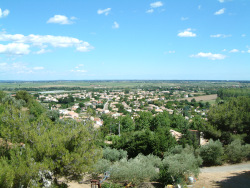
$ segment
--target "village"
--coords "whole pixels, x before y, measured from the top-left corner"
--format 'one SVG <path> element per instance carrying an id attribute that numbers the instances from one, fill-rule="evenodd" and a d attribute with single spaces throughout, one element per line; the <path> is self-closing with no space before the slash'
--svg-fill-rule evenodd
<path id="1" fill-rule="evenodd" d="M 37 100 L 46 105 L 51 110 L 59 111 L 60 119 L 73 119 L 77 121 L 81 121 L 92 120 L 94 123 L 94 127 L 97 128 L 103 125 L 103 120 L 100 118 L 102 114 L 106 114 L 115 118 L 129 114 L 132 119 L 137 116 L 139 112 L 146 111 L 151 112 L 154 114 L 161 113 L 165 111 L 171 114 L 175 113 L 179 114 L 183 114 L 186 120 L 192 121 L 192 119 L 196 114 L 201 115 L 205 120 L 207 110 L 211 104 L 208 102 L 204 103 L 202 99 L 206 100 L 206 96 L 210 97 L 209 99 L 215 100 L 217 96 L 215 95 L 206 95 L 203 93 L 197 93 L 177 90 L 165 91 L 149 91 L 141 89 L 133 90 L 117 90 L 107 91 L 103 89 L 103 91 L 88 91 L 84 90 L 79 92 L 69 93 L 48 93 L 50 92 L 36 94 Z M 196 97 L 198 101 L 195 100 Z"/>

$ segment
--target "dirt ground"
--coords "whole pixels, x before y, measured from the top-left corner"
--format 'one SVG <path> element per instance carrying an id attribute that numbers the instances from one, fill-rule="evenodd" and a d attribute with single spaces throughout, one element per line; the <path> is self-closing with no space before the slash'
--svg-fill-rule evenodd
<path id="1" fill-rule="evenodd" d="M 216 100 L 217 98 L 217 94 L 212 94 L 214 95 L 208 95 L 193 97 L 191 97 L 178 99 L 178 101 L 181 100 L 188 100 L 190 103 L 193 98 L 197 101 L 205 101 Z"/>
<path id="2" fill-rule="evenodd" d="M 68 183 L 69 188 L 91 188 L 91 185 L 89 184 L 85 184 L 87 183 L 80 184 L 77 182 L 72 182 Z"/>
<path id="3" fill-rule="evenodd" d="M 193 186 L 195 188 L 218 188 L 216 187 L 225 188 L 250 188 L 250 162 L 236 165 L 232 165 L 217 167 L 204 168 L 202 169 L 197 181 Z"/>

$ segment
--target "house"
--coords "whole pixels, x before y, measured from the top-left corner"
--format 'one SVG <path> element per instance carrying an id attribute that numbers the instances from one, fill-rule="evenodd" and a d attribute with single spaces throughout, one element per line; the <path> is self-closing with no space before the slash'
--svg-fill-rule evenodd
<path id="1" fill-rule="evenodd" d="M 178 141 L 182 136 L 182 133 L 176 131 L 171 129 L 170 132 L 173 137 L 176 137 L 174 138 Z"/>
<path id="2" fill-rule="evenodd" d="M 72 111 L 69 111 L 68 114 L 72 119 L 75 119 L 79 117 L 79 114 Z"/>

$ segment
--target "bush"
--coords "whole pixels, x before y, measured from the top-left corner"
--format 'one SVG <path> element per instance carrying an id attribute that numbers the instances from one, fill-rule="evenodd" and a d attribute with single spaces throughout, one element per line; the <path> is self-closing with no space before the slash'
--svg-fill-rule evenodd
<path id="1" fill-rule="evenodd" d="M 132 184 L 137 185 L 142 182 L 146 180 L 148 181 L 153 178 L 154 178 L 158 175 L 157 168 L 156 168 L 159 164 L 160 159 L 158 157 L 150 155 L 151 156 L 144 156 L 140 154 L 136 157 L 136 158 L 128 160 L 124 158 L 124 159 L 121 160 L 116 162 L 111 166 L 110 170 L 111 174 L 110 179 L 116 182 L 125 182 L 123 181 L 134 183 Z"/>
<path id="2" fill-rule="evenodd" d="M 109 183 L 111 182 L 108 183 L 106 182 L 102 184 L 101 187 L 104 188 L 120 188 L 125 187 L 120 185 L 121 184 Z"/>
<path id="3" fill-rule="evenodd" d="M 214 141 L 210 139 L 209 143 L 205 145 L 200 147 L 200 155 L 203 160 L 203 164 L 206 165 L 210 166 L 211 165 L 218 165 L 222 164 L 222 157 L 224 152 L 222 144 L 220 141 Z"/>
<path id="4" fill-rule="evenodd" d="M 104 173 L 110 169 L 111 163 L 109 160 L 105 159 L 101 159 L 96 163 L 94 164 L 93 169 L 92 176 L 99 176 L 97 175 L 102 174 Z"/>
<path id="5" fill-rule="evenodd" d="M 103 150 L 103 158 L 108 160 L 112 162 L 118 161 L 119 160 L 123 158 L 127 158 L 127 152 L 123 150 L 112 149 L 108 147 L 104 149 Z"/>
<path id="6" fill-rule="evenodd" d="M 248 157 L 249 157 L 250 153 L 250 144 L 244 145 L 241 144 L 241 140 L 237 139 L 227 146 L 226 151 L 226 156 L 229 161 L 229 162 L 234 163 L 238 163 L 242 161 Z"/>
<path id="7" fill-rule="evenodd" d="M 202 163 L 202 159 L 198 156 L 199 157 L 195 157 L 194 153 L 194 149 L 191 148 L 193 147 L 186 146 L 186 148 L 182 148 L 181 146 L 176 146 L 176 147 L 166 154 L 165 158 L 163 160 L 162 165 L 160 169 L 159 180 L 161 183 L 165 185 L 169 183 L 181 183 L 185 181 L 185 178 L 191 175 L 198 176 L 199 172 L 199 167 Z"/>

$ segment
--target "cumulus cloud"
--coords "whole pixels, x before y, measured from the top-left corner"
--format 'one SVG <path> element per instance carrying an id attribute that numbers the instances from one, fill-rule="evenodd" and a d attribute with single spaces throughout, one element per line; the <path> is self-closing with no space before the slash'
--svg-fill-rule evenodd
<path id="1" fill-rule="evenodd" d="M 223 3 L 227 1 L 233 1 L 231 0 L 217 0 L 221 3 Z"/>
<path id="2" fill-rule="evenodd" d="M 210 37 L 215 38 L 225 38 L 233 36 L 231 35 L 220 34 L 216 34 L 214 35 L 210 35 Z"/>
<path id="3" fill-rule="evenodd" d="M 78 68 L 85 66 L 82 64 L 80 64 L 74 68 L 78 69 L 80 69 Z"/>
<path id="4" fill-rule="evenodd" d="M 0 41 L 11 41 L 17 43 L 27 43 L 31 44 L 35 46 L 43 47 L 47 45 L 51 45 L 53 47 L 76 47 L 77 51 L 85 52 L 90 50 L 94 48 L 87 42 L 80 40 L 76 38 L 69 37 L 63 36 L 43 35 L 35 35 L 33 34 L 25 36 L 25 35 L 20 34 L 16 34 L 12 35 L 10 34 L 0 33 Z"/>
<path id="5" fill-rule="evenodd" d="M 236 53 L 240 51 L 237 49 L 231 49 L 233 50 L 229 51 L 229 53 Z"/>
<path id="6" fill-rule="evenodd" d="M 33 53 L 38 54 L 42 54 L 46 53 L 51 52 L 51 50 L 47 50 L 43 48 L 38 51 Z"/>
<path id="7" fill-rule="evenodd" d="M 71 70 L 71 72 L 82 73 L 86 73 L 88 71 L 84 70 L 80 70 L 79 69 L 75 70 Z"/>
<path id="8" fill-rule="evenodd" d="M 17 55 L 22 55 L 29 54 L 30 52 L 29 47 L 30 49 L 30 46 L 26 44 L 20 43 L 10 43 L 6 45 L 0 44 L 0 54 Z"/>
<path id="9" fill-rule="evenodd" d="M 150 9 L 145 12 L 147 13 L 153 13 L 155 8 L 158 8 L 163 6 L 163 3 L 160 1 L 155 2 L 150 4 Z M 161 10 L 164 11 L 166 10 Z"/>
<path id="10" fill-rule="evenodd" d="M 54 15 L 53 17 L 49 18 L 50 19 L 46 22 L 48 23 L 52 23 L 64 25 L 67 24 L 71 24 L 74 23 L 70 20 L 75 20 L 76 19 L 75 17 L 71 17 L 70 19 L 66 16 L 62 15 Z"/>
<path id="11" fill-rule="evenodd" d="M 150 9 L 145 12 L 147 13 L 153 13 L 154 11 L 154 9 Z"/>
<path id="12" fill-rule="evenodd" d="M 114 29 L 118 29 L 119 28 L 119 24 L 115 21 L 112 27 Z"/>
<path id="13" fill-rule="evenodd" d="M 152 8 L 157 8 L 163 6 L 163 3 L 160 1 L 156 1 L 158 2 L 151 3 L 150 6 Z"/>
<path id="14" fill-rule="evenodd" d="M 226 56 L 222 54 L 213 54 L 209 52 L 210 53 L 199 52 L 201 53 L 199 53 L 195 55 L 191 55 L 190 57 L 199 58 L 207 58 L 213 60 L 221 60 L 226 58 Z"/>
<path id="15" fill-rule="evenodd" d="M 106 8 L 108 9 L 100 9 L 96 12 L 99 14 L 103 14 L 107 16 L 110 12 L 111 10 L 111 8 Z"/>
<path id="16" fill-rule="evenodd" d="M 187 17 L 181 17 L 181 20 L 184 21 L 190 19 Z"/>
<path id="17" fill-rule="evenodd" d="M 37 70 L 43 70 L 45 68 L 43 67 L 35 67 L 32 69 Z"/>
<path id="18" fill-rule="evenodd" d="M 179 33 L 178 34 L 179 37 L 196 37 L 196 34 L 192 32 L 192 29 L 190 28 L 187 29 Z"/>
<path id="19" fill-rule="evenodd" d="M 175 52 L 175 50 L 172 50 L 164 52 L 164 54 L 174 54 Z"/>
<path id="20" fill-rule="evenodd" d="M 223 8 L 219 10 L 214 13 L 214 15 L 219 15 L 224 14 L 226 9 L 224 8 Z"/>
<path id="21" fill-rule="evenodd" d="M 14 63 L 9 64 L 7 63 L 0 63 L 0 73 L 11 74 L 27 74 L 34 73 L 38 71 L 40 71 L 44 69 L 44 67 L 30 67 L 26 64 L 21 62 L 16 62 Z"/>
<path id="22" fill-rule="evenodd" d="M 2 18 L 8 16 L 10 12 L 8 9 L 6 9 L 2 11 L 1 7 L 0 10 L 0 18 Z"/>
<path id="23" fill-rule="evenodd" d="M 87 71 L 83 69 L 84 64 L 83 66 L 83 64 L 80 64 L 78 65 L 73 69 L 69 71 L 71 72 L 78 73 L 86 73 Z"/>

